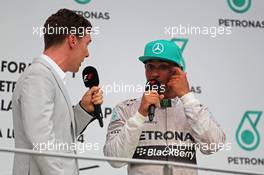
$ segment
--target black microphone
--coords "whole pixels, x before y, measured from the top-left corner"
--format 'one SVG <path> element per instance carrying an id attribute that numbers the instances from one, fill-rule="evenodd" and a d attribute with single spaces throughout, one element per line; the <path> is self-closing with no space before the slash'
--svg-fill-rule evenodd
<path id="1" fill-rule="evenodd" d="M 154 79 L 151 80 L 150 80 L 146 83 L 145 90 L 145 91 L 149 91 L 154 90 L 158 92 L 158 94 L 160 94 L 161 86 L 160 82 L 158 80 Z M 155 108 L 156 108 L 154 104 L 151 104 L 148 108 L 148 115 L 150 123 L 152 120 L 153 122 L 153 120 L 155 113 Z"/>
<path id="2" fill-rule="evenodd" d="M 90 88 L 90 89 L 94 86 L 98 86 L 99 84 L 99 79 L 97 71 L 94 67 L 90 66 L 88 66 L 83 70 L 82 75 L 85 86 Z M 93 114 L 94 114 L 96 119 L 98 119 L 100 127 L 103 127 L 103 116 L 100 103 L 99 105 L 94 105 L 94 110 Z"/>

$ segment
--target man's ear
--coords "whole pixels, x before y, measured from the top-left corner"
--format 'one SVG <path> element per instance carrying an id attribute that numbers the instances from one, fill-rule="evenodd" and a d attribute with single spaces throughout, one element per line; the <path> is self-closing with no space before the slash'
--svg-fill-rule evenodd
<path id="1" fill-rule="evenodd" d="M 77 44 L 77 37 L 74 35 L 70 34 L 67 38 L 69 46 L 72 48 L 76 46 L 75 45 Z"/>

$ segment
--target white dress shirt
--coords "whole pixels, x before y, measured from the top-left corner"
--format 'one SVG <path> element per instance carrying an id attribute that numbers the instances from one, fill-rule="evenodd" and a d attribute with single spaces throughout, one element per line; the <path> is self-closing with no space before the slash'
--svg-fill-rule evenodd
<path id="1" fill-rule="evenodd" d="M 64 72 L 63 71 L 50 57 L 44 54 L 42 54 L 41 57 L 43 59 L 45 59 L 56 72 L 59 76 L 63 82 L 65 84 L 66 84 L 65 77 L 66 77 L 66 73 Z"/>

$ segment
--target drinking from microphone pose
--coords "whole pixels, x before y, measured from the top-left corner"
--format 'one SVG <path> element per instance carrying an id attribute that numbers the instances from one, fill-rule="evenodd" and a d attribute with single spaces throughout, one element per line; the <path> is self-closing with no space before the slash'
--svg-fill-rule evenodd
<path id="1" fill-rule="evenodd" d="M 94 105 L 98 105 L 102 104 L 102 92 L 98 86 L 94 86 L 86 92 L 79 103 L 73 107 L 65 85 L 65 80 L 66 72 L 77 72 L 84 59 L 89 56 L 88 46 L 91 42 L 91 37 L 89 32 L 81 33 L 82 29 L 91 30 L 91 23 L 82 16 L 68 9 L 61 9 L 47 19 L 44 25 L 45 29 L 44 38 L 45 49 L 42 55 L 34 60 L 30 67 L 26 69 L 19 79 L 12 98 L 13 106 L 13 123 L 15 135 L 15 147 L 45 152 L 55 152 L 76 154 L 76 138 L 86 127 L 93 118 Z M 25 154 L 15 154 L 14 158 L 13 175 L 79 175 L 77 159 L 69 159 L 56 157 L 36 156 Z M 61 28 L 64 30 L 57 30 Z"/>
<path id="2" fill-rule="evenodd" d="M 185 69 L 185 63 L 180 49 L 174 42 L 166 40 L 157 40 L 148 43 L 145 47 L 144 55 L 138 59 L 143 62 L 145 66 L 145 74 L 148 81 L 154 79 L 160 82 L 164 90 L 159 93 L 155 91 L 144 92 L 142 98 L 124 101 L 116 106 L 113 111 L 112 118 L 109 125 L 104 148 L 104 152 L 105 156 L 129 158 L 146 159 L 172 161 L 187 163 L 196 164 L 196 149 L 200 149 L 203 154 L 210 154 L 215 152 L 222 148 L 225 141 L 225 134 L 213 117 L 206 106 L 200 103 L 199 101 L 190 90 Z M 149 174 L 162 175 L 167 170 L 161 165 L 139 164 L 128 164 L 128 174 L 133 175 L 151 175 Z M 172 169 L 174 175 L 178 175 L 182 174 L 189 175 L 197 174 L 197 170 L 174 166 Z M 153 121 L 150 121 L 148 117 L 149 113 L 149 106 L 154 104 L 156 108 Z M 108 162 L 114 167 L 122 167 L 127 163 L 113 162 Z"/>

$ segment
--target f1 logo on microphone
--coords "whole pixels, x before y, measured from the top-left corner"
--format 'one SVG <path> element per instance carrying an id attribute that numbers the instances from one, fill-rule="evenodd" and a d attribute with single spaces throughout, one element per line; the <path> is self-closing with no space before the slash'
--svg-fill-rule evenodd
<path id="1" fill-rule="evenodd" d="M 84 82 L 88 82 L 88 81 L 92 80 L 93 76 L 93 74 L 91 73 L 87 74 L 84 76 Z"/>

